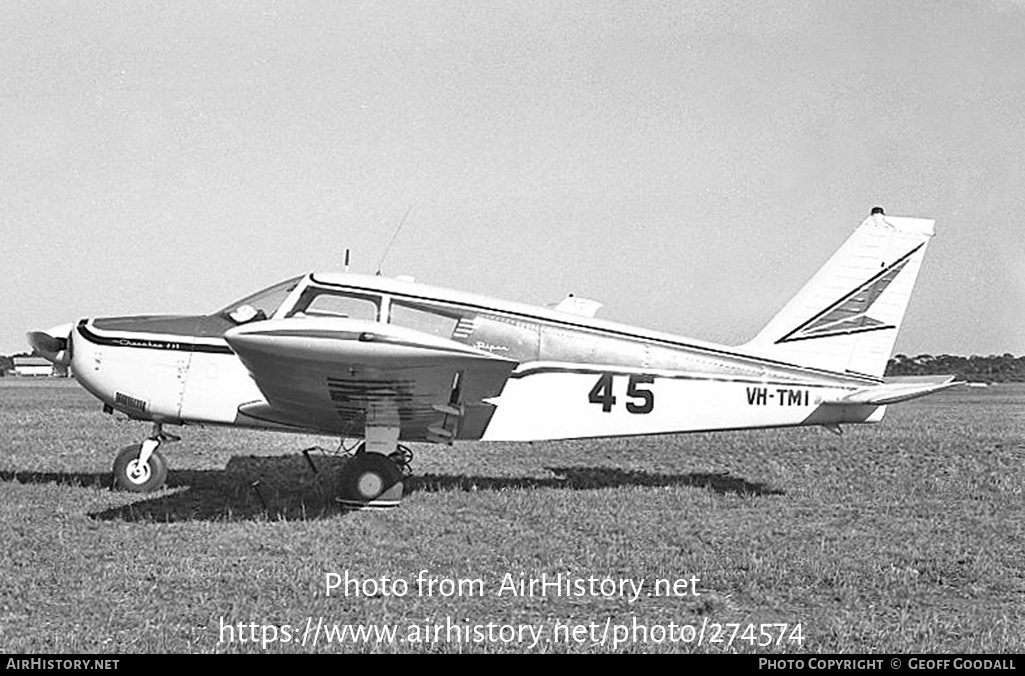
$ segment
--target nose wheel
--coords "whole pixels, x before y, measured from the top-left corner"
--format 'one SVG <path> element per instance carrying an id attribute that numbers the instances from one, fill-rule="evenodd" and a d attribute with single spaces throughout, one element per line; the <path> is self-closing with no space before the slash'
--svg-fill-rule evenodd
<path id="1" fill-rule="evenodd" d="M 148 459 L 143 462 L 140 458 L 145 442 L 131 445 L 120 450 L 115 459 L 113 467 L 114 482 L 117 488 L 133 492 L 145 493 L 159 490 L 164 484 L 167 477 L 167 466 L 163 455 L 156 450 L 151 451 Z"/>
<path id="2" fill-rule="evenodd" d="M 172 435 L 163 433 L 158 423 L 154 428 L 154 434 L 142 442 L 125 447 L 118 452 L 113 465 L 113 478 L 115 487 L 129 492 L 146 493 L 158 490 L 165 484 L 168 471 L 166 461 L 157 448 L 164 442 L 178 440 Z"/>

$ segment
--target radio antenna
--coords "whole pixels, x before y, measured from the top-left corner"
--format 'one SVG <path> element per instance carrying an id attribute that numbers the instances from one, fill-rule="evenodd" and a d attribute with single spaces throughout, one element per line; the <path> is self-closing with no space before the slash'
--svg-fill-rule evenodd
<path id="1" fill-rule="evenodd" d="M 383 263 L 397 237 L 402 229 L 414 205 L 410 204 L 392 236 L 378 264 L 376 274 L 377 276 L 381 276 Z"/>

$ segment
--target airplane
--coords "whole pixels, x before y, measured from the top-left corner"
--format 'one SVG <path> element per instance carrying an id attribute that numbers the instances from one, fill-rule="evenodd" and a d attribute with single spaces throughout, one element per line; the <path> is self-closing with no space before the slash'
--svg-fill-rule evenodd
<path id="1" fill-rule="evenodd" d="M 207 315 L 95 318 L 27 335 L 34 352 L 70 369 L 78 382 L 102 403 L 103 411 L 153 423 L 149 437 L 118 452 L 112 467 L 116 487 L 146 493 L 164 486 L 168 465 L 159 449 L 178 438 L 164 426 L 215 425 L 334 436 L 362 441 L 340 470 L 338 502 L 349 508 L 397 506 L 401 501 L 411 442 L 449 445 L 456 441 L 520 441 L 587 438 L 817 425 L 840 434 L 840 425 L 881 421 L 887 405 L 927 395 L 960 384 L 951 376 L 887 378 L 883 375 L 934 227 L 932 219 L 888 216 L 877 206 L 803 288 L 746 345 L 726 346 L 595 319 L 600 303 L 570 295 L 555 308 L 538 307 L 428 286 L 405 278 L 316 272 L 288 279 Z"/>

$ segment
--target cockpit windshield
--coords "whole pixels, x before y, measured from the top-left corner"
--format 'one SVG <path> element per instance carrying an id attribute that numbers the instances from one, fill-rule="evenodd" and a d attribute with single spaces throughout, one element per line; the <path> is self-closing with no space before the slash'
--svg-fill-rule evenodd
<path id="1" fill-rule="evenodd" d="M 259 321 L 273 316 L 287 296 L 295 289 L 304 277 L 300 276 L 281 282 L 235 302 L 218 311 L 217 314 L 225 317 L 237 324 L 242 324 L 253 321 Z"/>

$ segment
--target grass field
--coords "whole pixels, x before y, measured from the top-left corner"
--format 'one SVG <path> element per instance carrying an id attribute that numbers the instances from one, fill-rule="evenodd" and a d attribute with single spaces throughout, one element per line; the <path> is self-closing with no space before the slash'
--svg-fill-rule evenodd
<path id="1" fill-rule="evenodd" d="M 100 414 L 100 405 L 72 382 L 0 380 L 0 652 L 253 652 L 266 651 L 475 652 L 752 652 L 1021 652 L 1025 642 L 1025 386 L 966 388 L 891 407 L 881 425 L 849 427 L 841 438 L 815 428 L 553 443 L 419 447 L 401 509 L 352 513 L 340 512 L 329 495 L 334 457 L 313 455 L 322 472 L 315 478 L 298 449 L 329 439 L 185 427 L 182 442 L 164 448 L 171 467 L 168 488 L 147 496 L 110 491 L 110 465 L 117 448 L 143 439 L 149 427 Z M 629 593 L 521 596 L 499 593 L 505 574 L 516 580 L 558 575 L 630 580 L 644 591 L 633 603 Z M 325 595 L 325 575 L 346 573 L 361 580 L 403 580 L 407 594 L 343 595 Z M 396 640 L 332 641 L 317 629 L 317 645 L 297 639 L 316 624 L 396 627 Z M 765 648 L 742 636 L 750 623 L 787 623 L 787 635 Z M 476 580 L 484 595 L 441 596 L 442 580 Z M 698 577 L 697 596 L 687 586 L 651 597 L 655 579 L 687 580 Z M 291 630 L 293 643 L 242 643 L 237 638 L 271 638 L 271 625 L 279 638 Z M 501 625 L 540 627 L 539 640 L 511 634 Z M 432 596 L 417 592 L 419 571 L 437 583 Z M 457 623 L 476 639 L 460 643 L 446 623 Z M 411 627 L 442 625 L 437 642 Z M 714 629 L 731 623 L 741 626 L 731 644 L 732 626 L 710 643 Z M 799 622 L 803 644 L 788 640 Z M 678 640 L 658 632 L 673 623 Z M 234 643 L 221 625 L 233 625 Z"/>

